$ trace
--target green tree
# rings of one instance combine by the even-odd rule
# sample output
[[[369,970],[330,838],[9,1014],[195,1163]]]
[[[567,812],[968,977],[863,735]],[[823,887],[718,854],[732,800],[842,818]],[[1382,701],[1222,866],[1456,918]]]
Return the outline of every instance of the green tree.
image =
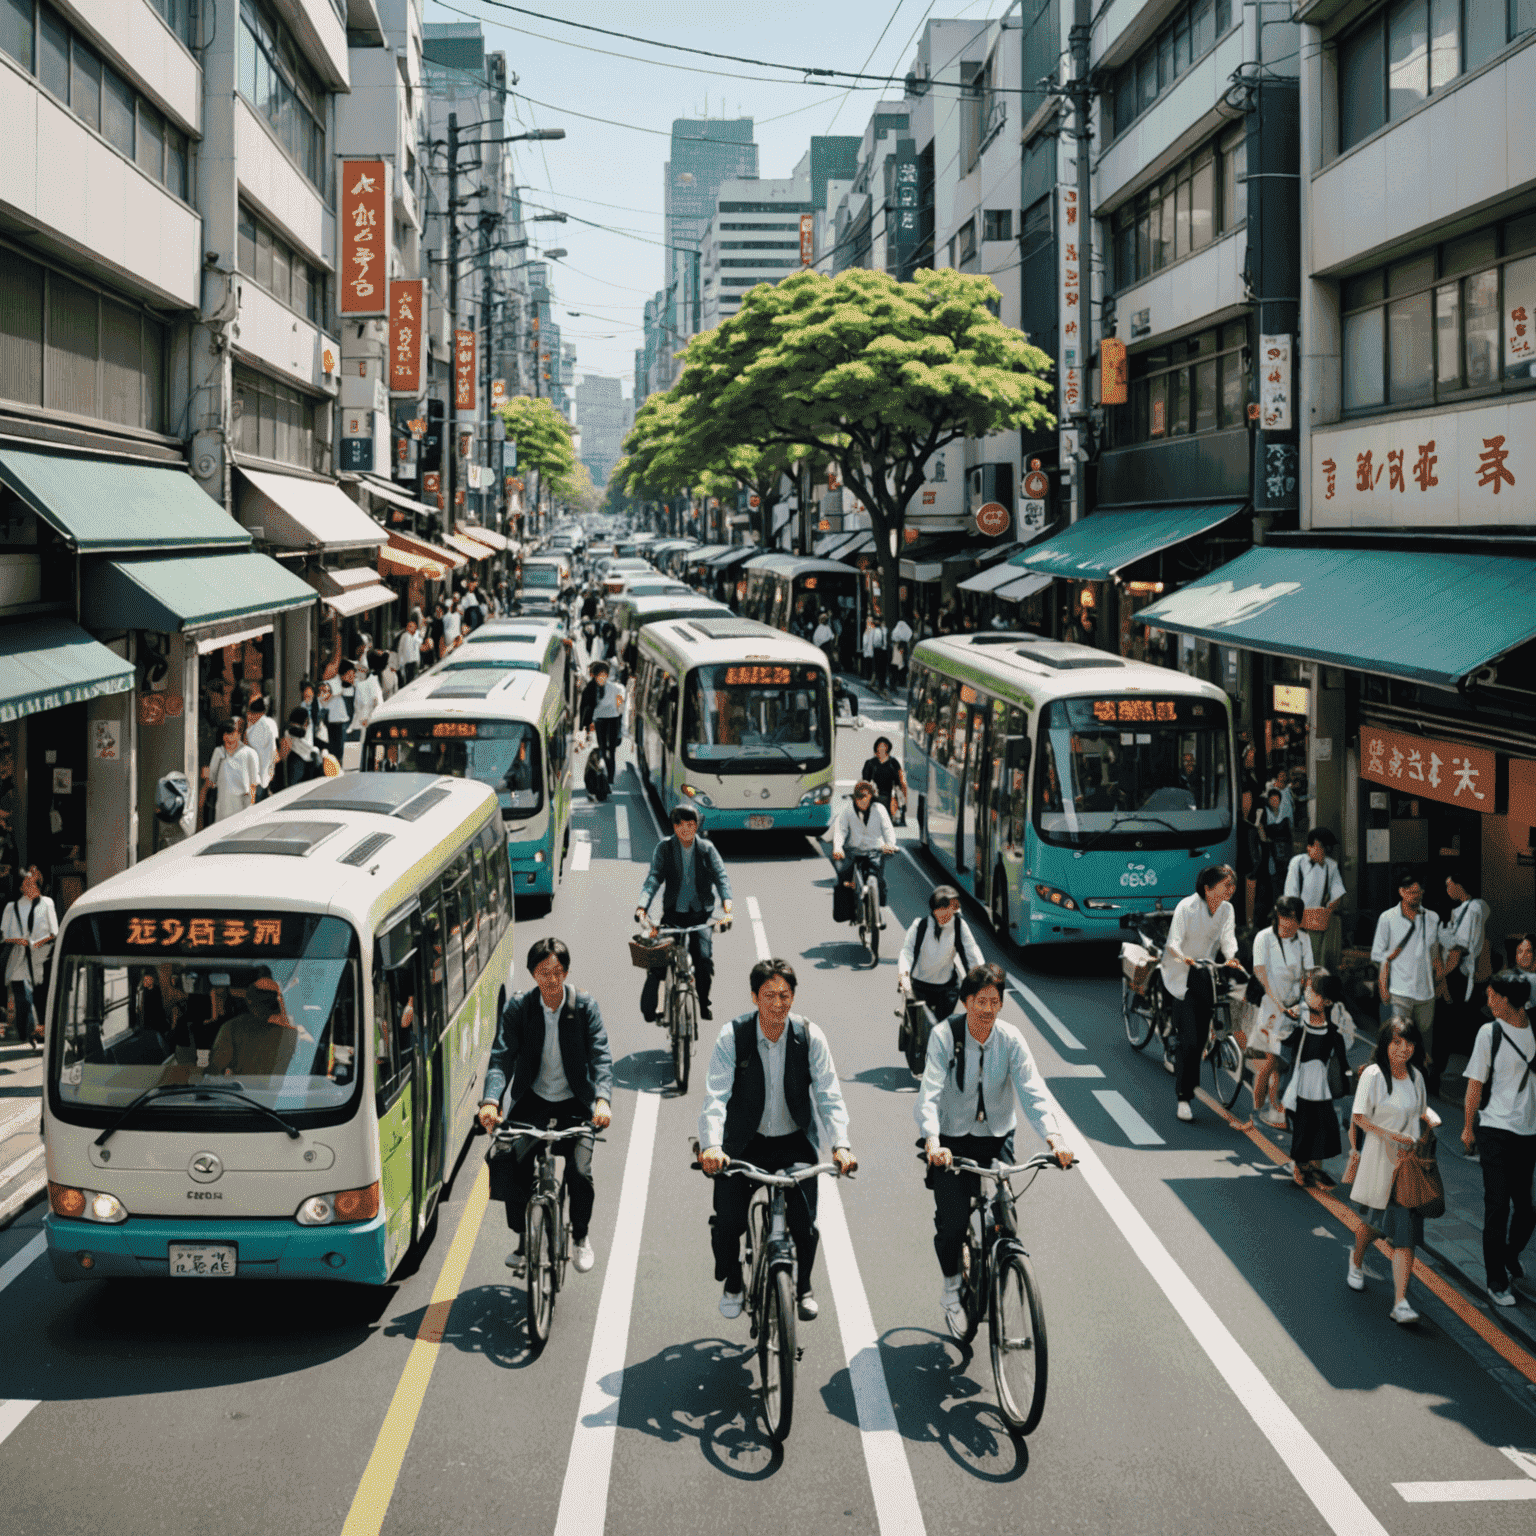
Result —
[[[684,407],[683,436],[702,434],[716,442],[821,455],[839,464],[844,482],[866,504],[875,536],[887,617],[894,613],[900,548],[907,506],[922,487],[929,459],[949,442],[1014,429],[1042,431],[1055,423],[1048,405],[1050,359],[992,313],[1000,296],[991,279],[950,270],[918,272],[909,284],[871,270],[850,269],[832,278],[809,270],[749,291],[736,315],[690,342],[671,396]]]
[[[575,488],[576,461],[571,426],[548,399],[517,395],[497,409],[505,425],[507,438],[516,440],[519,471],[537,471],[541,497],[544,492],[557,499],[568,500]]]

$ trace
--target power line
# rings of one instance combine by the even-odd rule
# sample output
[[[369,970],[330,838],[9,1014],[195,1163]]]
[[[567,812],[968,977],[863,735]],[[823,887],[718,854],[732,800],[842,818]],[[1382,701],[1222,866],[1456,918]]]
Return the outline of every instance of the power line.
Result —
[[[906,0],[897,0],[896,4],[860,69],[867,68],[896,18],[906,3]],[[836,109],[825,130],[827,135],[831,134],[832,128],[854,90],[851,85],[843,94]],[[931,0],[927,10],[924,14],[924,20],[937,0]]]

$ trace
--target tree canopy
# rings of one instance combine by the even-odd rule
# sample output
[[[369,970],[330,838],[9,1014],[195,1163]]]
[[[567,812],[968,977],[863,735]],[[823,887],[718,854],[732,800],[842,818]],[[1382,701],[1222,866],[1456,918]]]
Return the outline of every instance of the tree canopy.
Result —
[[[559,499],[571,499],[577,488],[575,456],[571,426],[548,399],[517,395],[498,408],[509,439],[516,439],[519,470],[538,472],[542,489]]]

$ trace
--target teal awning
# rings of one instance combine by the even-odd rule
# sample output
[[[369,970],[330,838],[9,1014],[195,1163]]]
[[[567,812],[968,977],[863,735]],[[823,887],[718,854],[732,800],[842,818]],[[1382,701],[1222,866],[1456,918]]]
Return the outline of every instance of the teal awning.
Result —
[[[1128,565],[1202,534],[1244,510],[1245,503],[1223,503],[1181,507],[1149,506],[1097,511],[1050,538],[1031,545],[1011,558],[1011,564],[1036,572],[1076,580],[1108,580]]]
[[[0,722],[7,722],[57,707],[132,689],[135,668],[72,622],[48,618],[0,626]]]
[[[252,536],[200,489],[186,469],[5,448],[0,448],[0,479],[43,519],[84,553],[130,552],[168,549],[249,548]]]
[[[97,628],[140,629],[163,633],[176,633],[236,619],[267,615],[309,605],[317,599],[316,591],[269,556],[249,551],[235,554],[171,556],[138,560],[113,560],[88,563],[82,575],[82,615]]]
[[[1234,646],[1449,687],[1536,635],[1536,561],[1481,553],[1398,551],[1353,547],[1320,549],[1273,545],[1255,548],[1197,582],[1160,599],[1133,616],[1137,622]]]

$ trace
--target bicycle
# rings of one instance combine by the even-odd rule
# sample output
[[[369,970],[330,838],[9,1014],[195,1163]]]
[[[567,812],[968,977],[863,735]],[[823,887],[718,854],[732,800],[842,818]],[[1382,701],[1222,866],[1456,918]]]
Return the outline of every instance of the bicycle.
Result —
[[[688,1092],[693,1044],[698,1038],[698,992],[688,937],[697,932],[723,931],[731,926],[732,919],[728,916],[690,927],[652,927],[651,939],[666,939],[666,967],[663,1021],[670,1040],[675,1083],[680,1094]]]
[[[524,1226],[524,1260],[527,1283],[527,1328],[530,1347],[537,1352],[549,1340],[556,1297],[564,1285],[570,1254],[570,1236],[566,1213],[566,1192],[563,1168],[557,1178],[552,1148],[561,1141],[583,1135],[591,1136],[594,1142],[603,1139],[594,1135],[592,1127],[580,1125],[554,1130],[504,1123],[494,1134],[495,1143],[512,1153],[514,1143],[521,1138],[542,1143],[535,1159],[533,1191],[526,1206]]]
[[[967,1322],[960,1341],[968,1346],[987,1317],[991,1360],[1000,1413],[1012,1432],[1022,1436],[1033,1432],[1043,1416],[1048,1380],[1048,1347],[1043,1305],[1029,1256],[1018,1235],[1016,1203],[1009,1179],[1047,1167],[1059,1167],[1054,1154],[1041,1154],[1021,1164],[983,1166],[968,1159],[955,1159],[944,1172],[974,1174],[994,1187],[989,1197],[981,1187],[972,1197],[966,1243],[962,1249],[960,1295]],[[927,1163],[926,1151],[919,1151],[919,1160]]]
[[[756,1339],[764,1420],[770,1439],[780,1446],[788,1439],[793,1419],[795,1369],[801,1354],[796,1342],[795,1246],[787,1225],[786,1192],[824,1173],[851,1178],[852,1172],[840,1175],[836,1163],[825,1162],[776,1173],[733,1159],[716,1176],[739,1175],[760,1186],[749,1203],[744,1266],[748,1277],[745,1296],[750,1338]],[[696,1159],[691,1167],[703,1169]]]
[[[879,962],[879,944],[882,927],[879,874],[883,864],[883,852],[878,861],[873,851],[866,850],[853,853],[853,870],[857,903],[856,918],[860,942],[869,953],[871,967],[877,967]]]

